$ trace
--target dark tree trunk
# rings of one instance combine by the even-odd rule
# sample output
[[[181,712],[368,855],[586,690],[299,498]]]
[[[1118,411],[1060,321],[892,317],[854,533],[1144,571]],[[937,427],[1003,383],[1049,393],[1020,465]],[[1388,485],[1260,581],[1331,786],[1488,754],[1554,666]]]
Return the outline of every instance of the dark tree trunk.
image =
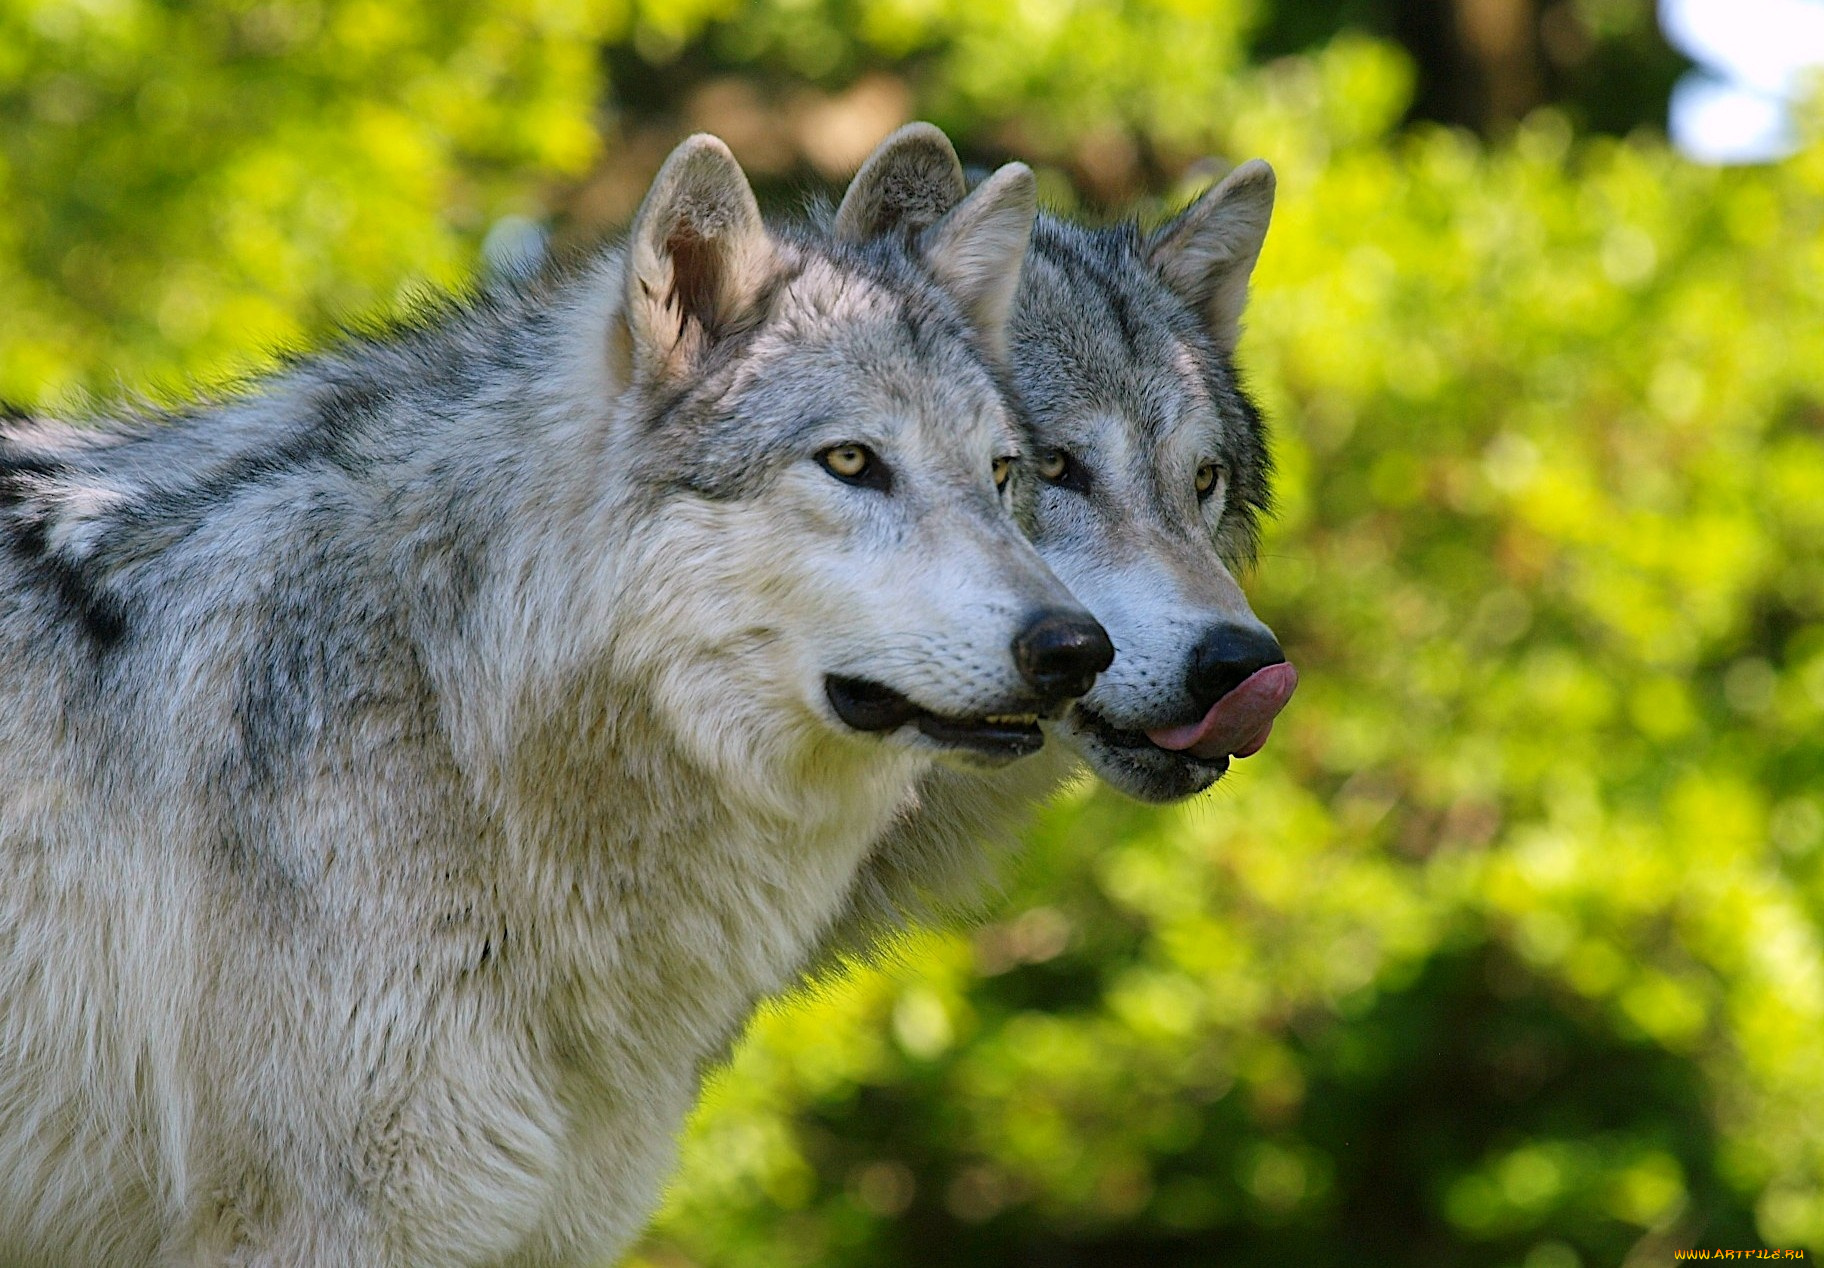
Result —
[[[1395,34],[1420,63],[1421,79],[1414,114],[1468,127],[1486,135],[1503,133],[1548,98],[1540,32],[1545,5],[1539,0],[1415,0],[1398,6]]]

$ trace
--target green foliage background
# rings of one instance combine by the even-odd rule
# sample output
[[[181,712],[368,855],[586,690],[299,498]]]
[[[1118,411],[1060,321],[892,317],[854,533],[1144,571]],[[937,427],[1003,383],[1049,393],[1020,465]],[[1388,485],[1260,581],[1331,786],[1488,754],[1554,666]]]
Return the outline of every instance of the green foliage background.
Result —
[[[1539,1268],[1670,1261],[1677,1246],[1824,1247],[1824,145],[1772,167],[1717,172],[1681,162],[1652,130],[1596,138],[1546,108],[1497,142],[1403,120],[1414,69],[1396,46],[1347,30],[1262,65],[1249,60],[1267,0],[686,0],[448,0],[0,0],[0,396],[51,408],[218,379],[422,285],[462,279],[502,216],[555,216],[561,233],[590,229],[617,162],[643,163],[639,137],[686,126],[651,103],[669,74],[743,83],[762,120],[842,105],[852,85],[888,82],[890,104],[946,126],[973,157],[1034,159],[1061,206],[1111,152],[1152,213],[1192,191],[1202,153],[1269,157],[1282,197],[1258,278],[1241,361],[1276,425],[1282,509],[1249,589],[1304,674],[1270,747],[1194,804],[1152,811],[1085,788],[1048,811],[986,926],[912,940],[897,960],[768,1011],[711,1090],[643,1264],[1508,1264]],[[770,167],[781,198],[831,170],[792,151]],[[1640,6],[1584,4],[1610,23]]]

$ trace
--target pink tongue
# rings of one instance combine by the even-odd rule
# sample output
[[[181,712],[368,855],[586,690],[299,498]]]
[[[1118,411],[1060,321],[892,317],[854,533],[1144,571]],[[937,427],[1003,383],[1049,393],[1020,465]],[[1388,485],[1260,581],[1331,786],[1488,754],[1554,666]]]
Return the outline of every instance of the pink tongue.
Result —
[[[1147,732],[1148,738],[1162,749],[1188,752],[1193,756],[1207,760],[1251,756],[1265,744],[1275,718],[1294,692],[1298,679],[1296,670],[1287,662],[1262,668],[1217,701],[1200,721],[1170,728]]]

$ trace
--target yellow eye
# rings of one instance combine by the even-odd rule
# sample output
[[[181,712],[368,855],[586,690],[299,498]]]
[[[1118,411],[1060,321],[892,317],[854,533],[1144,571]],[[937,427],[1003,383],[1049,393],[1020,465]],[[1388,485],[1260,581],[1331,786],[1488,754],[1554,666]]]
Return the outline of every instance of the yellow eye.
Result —
[[[1206,462],[1198,466],[1195,477],[1195,488],[1199,500],[1205,499],[1213,493],[1217,486],[1221,472],[1219,466],[1213,462]]]
[[[994,460],[992,467],[992,476],[997,490],[1004,490],[1010,478],[1014,459],[1010,457],[1001,457]]]
[[[872,457],[869,450],[860,445],[848,444],[831,447],[818,455],[820,462],[833,474],[845,480],[855,480],[861,478],[868,470]]]
[[[1048,481],[1057,481],[1063,477],[1068,467],[1068,458],[1062,450],[1053,449],[1042,452],[1037,463],[1037,470],[1041,477]]]

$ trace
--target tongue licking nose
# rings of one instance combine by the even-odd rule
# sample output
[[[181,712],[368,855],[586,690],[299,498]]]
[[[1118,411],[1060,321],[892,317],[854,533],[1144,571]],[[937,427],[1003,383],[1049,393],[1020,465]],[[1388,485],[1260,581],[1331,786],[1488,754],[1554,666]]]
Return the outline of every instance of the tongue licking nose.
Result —
[[[1162,749],[1183,752],[1204,760],[1251,756],[1267,742],[1274,720],[1294,692],[1299,677],[1291,664],[1282,662],[1261,668],[1215,702],[1201,720],[1181,726],[1146,732],[1149,739]]]

